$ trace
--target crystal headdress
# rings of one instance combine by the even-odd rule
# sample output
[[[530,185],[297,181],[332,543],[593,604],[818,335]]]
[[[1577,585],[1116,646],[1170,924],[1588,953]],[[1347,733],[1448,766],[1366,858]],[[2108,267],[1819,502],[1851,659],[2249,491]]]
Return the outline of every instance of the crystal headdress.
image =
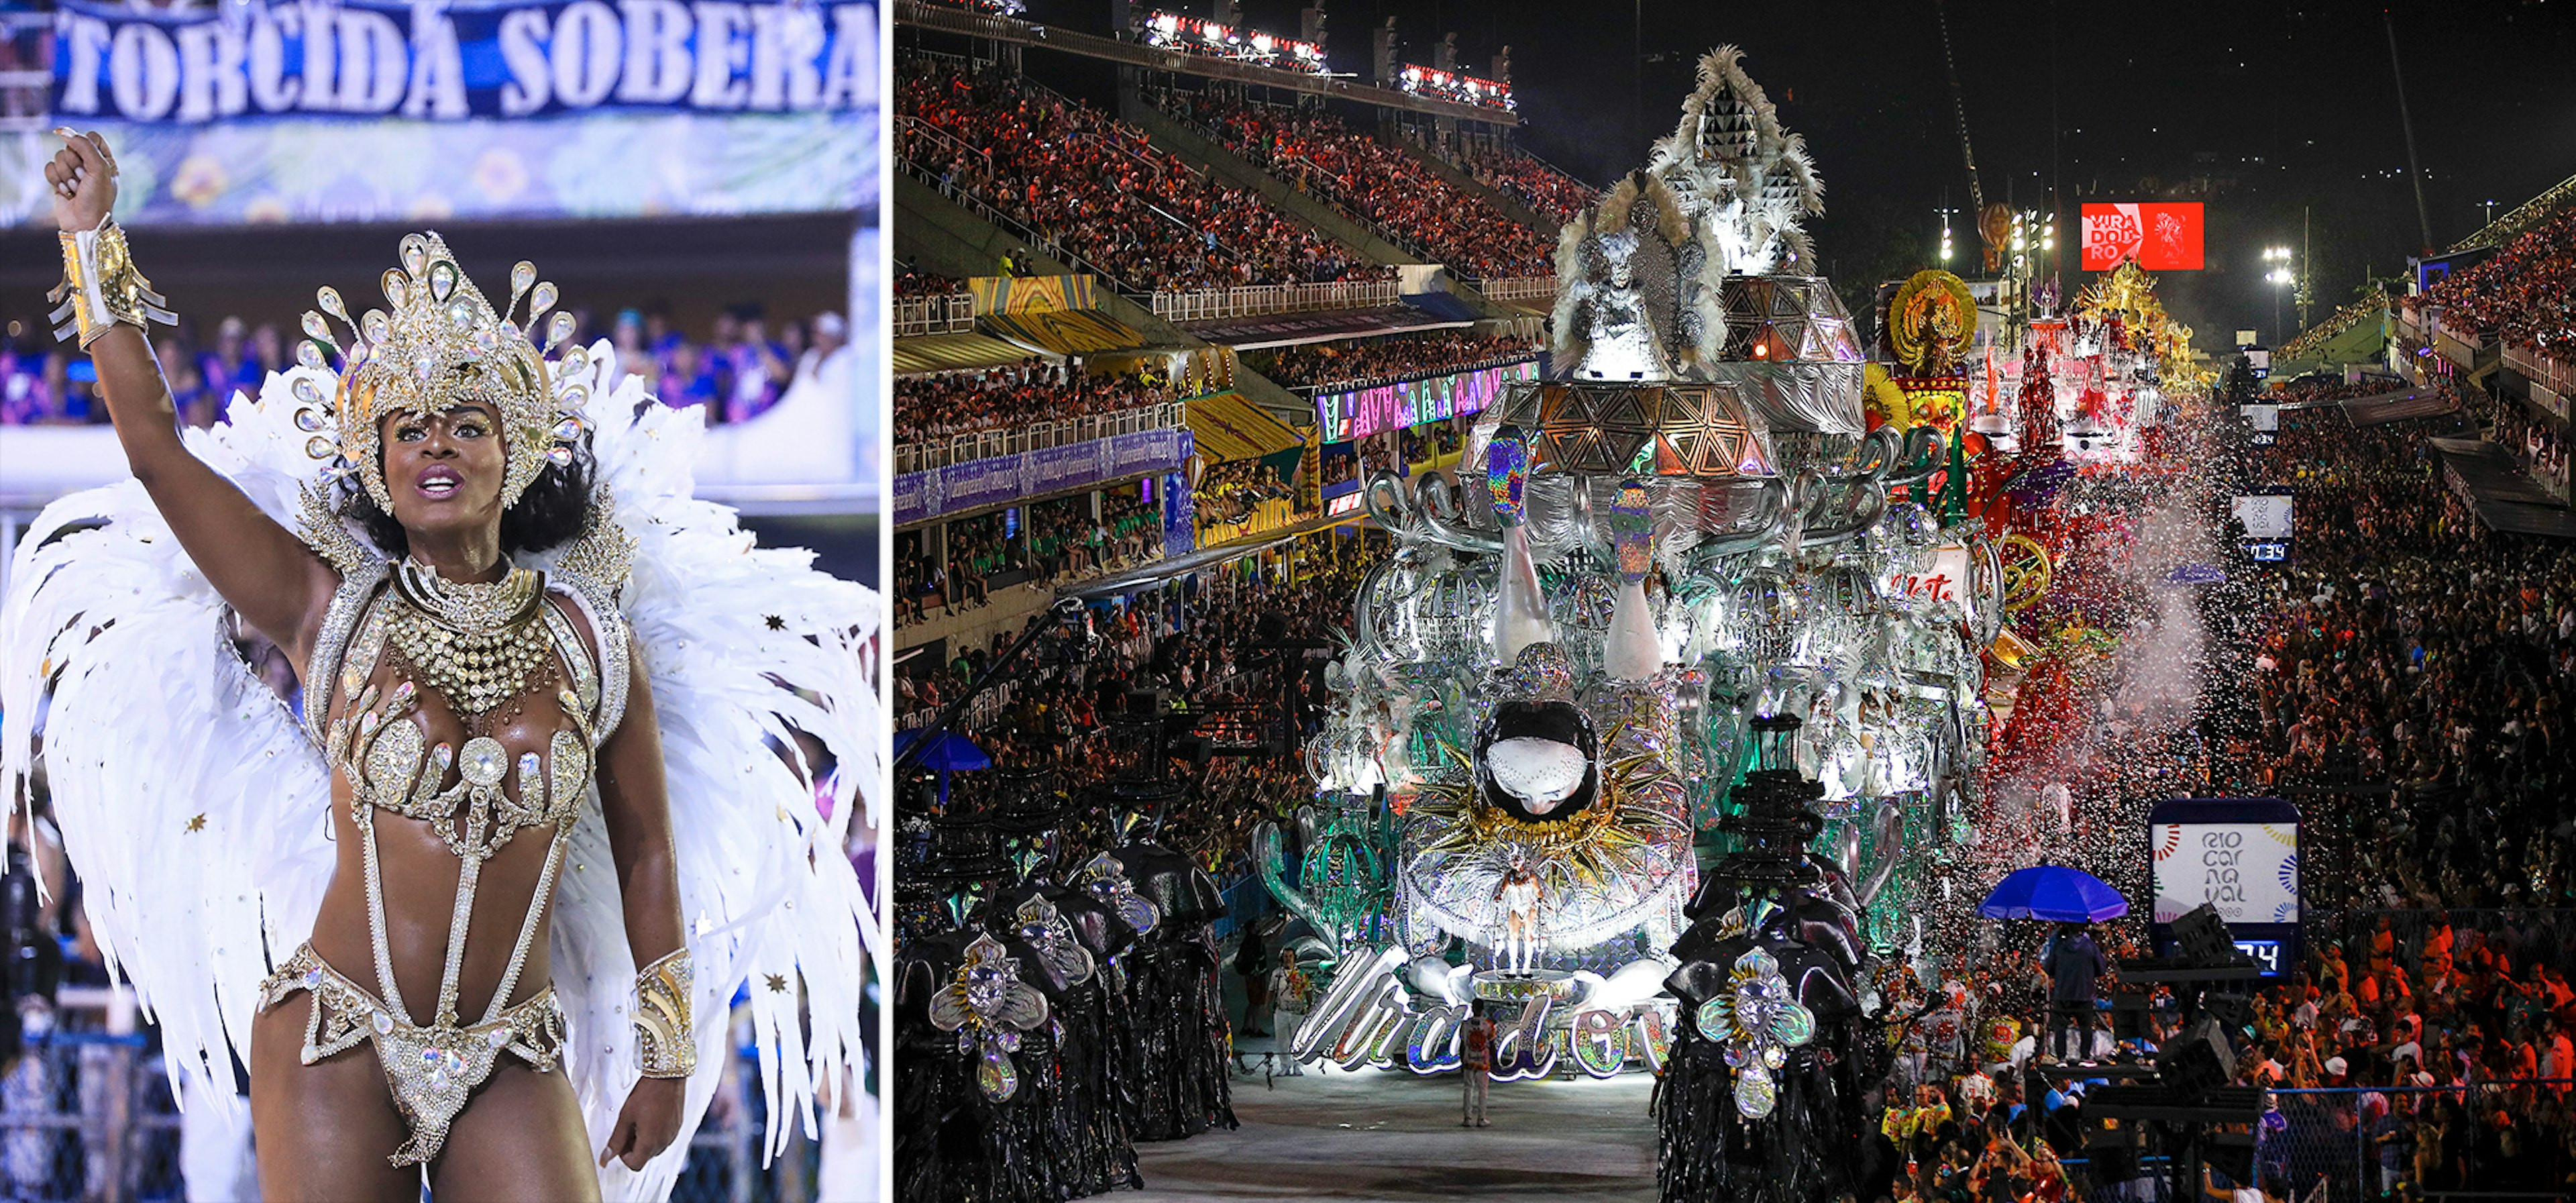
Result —
[[[569,312],[553,313],[542,354],[527,335],[554,305],[558,293],[552,282],[536,282],[534,264],[522,260],[512,268],[509,305],[497,315],[435,232],[407,234],[399,244],[401,266],[386,270],[381,285],[391,311],[373,310],[353,319],[334,287],[317,290],[320,312],[306,311],[296,358],[306,368],[329,371],[324,349],[340,355],[336,387],[328,398],[309,378],[296,380],[297,427],[308,433],[307,452],[317,459],[336,460],[334,472],[356,474],[375,503],[390,514],[393,506],[380,459],[382,419],[393,413],[429,415],[472,401],[488,404],[499,413],[507,464],[500,498],[505,509],[516,501],[548,462],[567,466],[583,429],[588,386],[577,382],[587,365],[587,353],[575,345],[551,364],[545,357],[574,334],[575,321]],[[343,347],[325,313],[347,326],[352,334]],[[528,301],[524,326],[513,319],[524,295]]]

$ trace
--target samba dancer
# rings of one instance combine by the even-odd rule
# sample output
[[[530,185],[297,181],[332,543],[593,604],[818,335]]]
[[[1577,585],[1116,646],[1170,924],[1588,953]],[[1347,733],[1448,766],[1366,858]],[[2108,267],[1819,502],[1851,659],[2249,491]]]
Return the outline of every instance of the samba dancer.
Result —
[[[1524,853],[1515,850],[1493,893],[1501,913],[1503,971],[1508,974],[1527,976],[1535,971],[1541,939],[1540,924],[1541,881]]]
[[[175,320],[137,269],[113,220],[117,167],[102,137],[61,131],[66,146],[45,167],[66,261],[57,317],[90,355],[134,480],[57,501],[20,544],[5,615],[5,787],[27,772],[34,700],[52,694],[45,748],[56,806],[107,954],[162,1024],[172,1067],[218,1087],[192,1096],[228,1099],[234,1050],[247,1062],[263,1192],[273,1198],[418,1200],[424,1179],[439,1197],[661,1198],[721,1075],[728,1000],[747,979],[773,1101],[771,1150],[855,1054],[865,901],[840,847],[857,781],[872,779],[880,730],[855,647],[876,622],[873,594],[812,572],[802,554],[752,550],[727,513],[687,498],[696,422],[649,400],[603,345],[554,352],[574,323],[554,313],[543,353],[529,341],[556,295],[523,261],[497,314],[434,235],[409,235],[383,285],[389,308],[354,320],[331,288],[305,320],[299,363],[184,444],[144,325]],[[304,683],[302,726],[214,643],[233,615],[283,647]],[[801,733],[842,760],[831,820],[818,813]]]

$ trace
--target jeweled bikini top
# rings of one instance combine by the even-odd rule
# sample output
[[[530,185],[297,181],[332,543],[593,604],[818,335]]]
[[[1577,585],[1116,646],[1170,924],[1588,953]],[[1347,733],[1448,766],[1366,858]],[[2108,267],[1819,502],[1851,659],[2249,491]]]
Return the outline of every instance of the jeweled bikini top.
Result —
[[[353,802],[429,823],[451,850],[467,861],[485,860],[524,828],[559,826],[576,815],[589,787],[604,700],[602,674],[576,628],[547,598],[543,575],[518,568],[491,585],[455,585],[408,561],[396,566],[389,587],[367,608],[340,666],[339,693],[348,703],[329,729],[325,751],[355,789]],[[551,685],[567,725],[551,734],[545,754],[523,751],[514,764],[492,729],[514,717],[526,700]],[[430,746],[420,696],[423,686],[437,690],[467,729],[462,747],[443,741]],[[376,667],[389,658],[398,682],[385,690],[373,681]]]

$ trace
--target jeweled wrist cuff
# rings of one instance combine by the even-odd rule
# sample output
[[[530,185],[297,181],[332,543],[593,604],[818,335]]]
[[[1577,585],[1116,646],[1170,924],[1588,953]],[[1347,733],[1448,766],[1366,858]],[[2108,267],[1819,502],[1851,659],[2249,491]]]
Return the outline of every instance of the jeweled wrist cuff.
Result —
[[[134,265],[122,231],[110,218],[93,230],[58,233],[64,259],[65,279],[46,298],[60,304],[50,315],[58,340],[77,334],[78,345],[85,349],[111,326],[121,322],[146,330],[149,320],[175,325],[175,315]]]
[[[691,1017],[692,970],[689,952],[684,947],[657,960],[637,974],[634,1024],[637,1034],[642,1076],[653,1078],[685,1078],[695,1073],[697,1054]]]

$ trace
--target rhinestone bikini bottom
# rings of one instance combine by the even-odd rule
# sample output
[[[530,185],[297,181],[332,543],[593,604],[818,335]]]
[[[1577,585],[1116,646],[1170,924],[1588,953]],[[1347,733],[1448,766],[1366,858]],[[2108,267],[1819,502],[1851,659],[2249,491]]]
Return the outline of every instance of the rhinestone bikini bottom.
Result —
[[[554,1069],[564,1047],[565,1017],[553,987],[502,1011],[490,1021],[472,1025],[418,1026],[327,964],[306,943],[262,984],[259,1008],[262,1012],[299,990],[315,996],[300,1056],[306,1066],[348,1049],[363,1039],[374,1042],[393,1098],[412,1130],[412,1137],[389,1159],[395,1167],[424,1164],[437,1157],[452,1121],[475,1090],[488,1079],[502,1051],[510,1051],[541,1073]]]

